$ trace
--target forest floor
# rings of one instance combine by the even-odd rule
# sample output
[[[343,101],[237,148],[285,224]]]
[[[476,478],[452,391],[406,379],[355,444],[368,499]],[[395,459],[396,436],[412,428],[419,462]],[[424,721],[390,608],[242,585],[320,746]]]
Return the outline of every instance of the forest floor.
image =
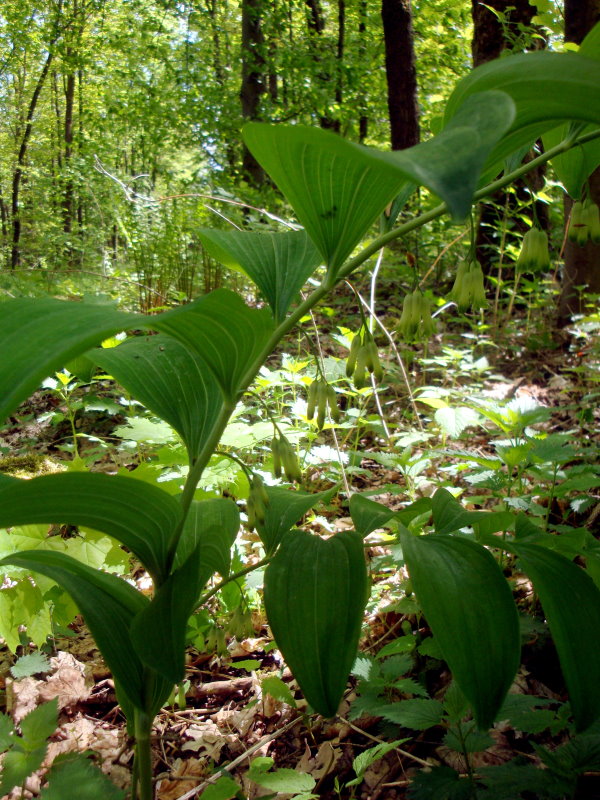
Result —
[[[448,730],[441,724],[407,727],[387,722],[369,711],[369,699],[383,693],[388,701],[398,698],[443,698],[451,678],[434,648],[423,647],[429,632],[409,593],[398,589],[406,575],[388,565],[394,548],[376,535],[369,554],[374,581],[381,584],[364,624],[361,652],[382,668],[378,688],[357,668],[335,719],[306,714],[306,703],[272,643],[261,607],[253,608],[245,621],[245,631],[232,635],[224,622],[222,640],[211,650],[189,648],[185,684],[180,695],[156,719],[153,747],[157,800],[188,800],[200,796],[223,773],[238,781],[244,798],[281,797],[360,798],[364,800],[460,797],[456,784],[447,784],[412,783],[433,767],[450,767],[458,776],[520,760],[544,768],[539,746],[552,750],[568,741],[571,732],[564,713],[565,689],[552,642],[535,621],[535,601],[528,586],[515,575],[510,575],[523,615],[532,613],[530,627],[524,626],[523,658],[512,693],[533,698],[528,719],[498,722],[482,746],[466,757],[449,746]],[[39,672],[16,678],[11,673],[17,657],[6,647],[0,650],[0,686],[8,712],[16,723],[40,703],[57,696],[60,711],[59,726],[50,741],[45,767],[60,753],[93,751],[95,761],[117,785],[126,788],[130,784],[133,753],[109,672],[80,617],[62,634],[49,639],[43,649],[48,658]],[[546,350],[515,349],[510,357],[500,350],[489,356],[488,377],[441,362],[434,369],[458,372],[448,383],[454,394],[470,395],[470,380],[477,380],[483,393],[500,405],[521,399],[526,406],[548,410],[538,429],[582,443],[596,453],[599,440],[597,400],[593,399],[598,352],[591,340],[566,340],[562,346]],[[495,452],[491,440],[503,432],[479,426],[460,433],[456,441],[439,433],[411,450],[412,463],[425,459],[418,471],[410,472],[378,457],[373,434],[361,439],[362,458],[354,485],[378,501],[399,507],[432,489],[441,471],[461,483],[465,449],[483,456]],[[0,434],[5,455],[0,468],[31,475],[31,458],[56,464],[60,457],[55,444],[66,436],[65,422],[50,421],[53,413],[66,411],[56,392],[38,392]],[[585,512],[579,514],[569,495],[548,497],[531,486],[527,490],[554,525],[569,525],[600,537],[598,482],[586,490]],[[286,791],[275,791],[249,778],[249,763],[260,757],[271,757]],[[344,506],[330,506],[309,521],[315,530],[342,530],[353,525]],[[600,773],[583,770],[573,797],[600,798]],[[125,417],[85,412],[95,436],[108,435]],[[492,789],[486,785],[477,797],[552,797],[534,788]],[[401,676],[415,680],[422,690],[402,691],[385,665],[405,663]],[[37,797],[43,784],[44,769],[27,779],[24,797]],[[387,741],[397,745],[379,750],[381,757],[361,767],[356,757]],[[313,776],[304,794],[287,771]],[[51,527],[48,534],[77,537],[77,531]],[[393,647],[399,639],[411,640],[413,649]],[[37,649],[21,645],[16,656],[33,653]],[[143,590],[145,576],[138,572],[132,577]],[[391,408],[389,418],[402,417],[402,410]],[[280,679],[269,688],[268,677]],[[406,652],[413,658],[406,670]],[[400,594],[405,604],[393,600]],[[16,789],[9,797],[21,797]]]

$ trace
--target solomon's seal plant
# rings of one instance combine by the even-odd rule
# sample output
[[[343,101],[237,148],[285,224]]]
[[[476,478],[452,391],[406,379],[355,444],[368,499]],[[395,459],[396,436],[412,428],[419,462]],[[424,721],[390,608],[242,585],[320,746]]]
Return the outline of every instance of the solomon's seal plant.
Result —
[[[435,334],[436,326],[431,314],[431,308],[429,300],[425,297],[421,291],[417,289],[413,292],[408,292],[404,299],[403,308],[400,320],[397,327],[398,333],[404,341],[409,342],[420,340],[428,340]]]
[[[469,258],[460,262],[452,289],[449,296],[450,300],[456,303],[458,309],[462,311],[470,309],[474,311],[487,307],[487,302],[485,294],[483,271],[478,261],[474,258]]]
[[[541,230],[537,227],[533,227],[524,235],[520,252],[516,263],[516,267],[519,272],[535,272],[547,269],[550,265],[550,260],[548,248],[548,238],[546,232]]]
[[[84,354],[113,377],[136,399],[175,429],[186,446],[190,470],[178,497],[135,477],[71,471],[23,480],[0,475],[0,527],[41,523],[76,524],[109,534],[137,557],[154,581],[149,598],[120,577],[93,569],[56,549],[22,550],[0,561],[51,577],[73,596],[110,669],[136,748],[132,797],[152,799],[150,736],[154,717],[185,674],[186,626],[213,574],[230,576],[232,547],[240,527],[238,506],[229,498],[197,495],[197,486],[237,406],[276,346],[338,283],[347,279],[386,244],[447,213],[462,224],[473,203],[572,148],[575,160],[560,164],[561,181],[578,197],[588,176],[581,164],[594,164],[600,128],[600,27],[595,28],[576,53],[535,52],[498,60],[479,67],[457,85],[447,104],[443,128],[437,136],[405,151],[385,152],[354,144],[331,132],[295,125],[248,124],[243,133],[246,145],[285,196],[304,230],[281,233],[202,232],[203,240],[216,257],[246,272],[266,303],[262,309],[249,308],[236,293],[221,288],[185,306],[153,316],[136,315],[93,304],[26,298],[4,301],[1,315],[0,418],[7,419],[47,376]],[[508,551],[529,575],[555,641],[578,731],[590,727],[600,716],[600,591],[585,569],[552,549],[552,536],[513,512],[470,512],[442,488],[419,504],[414,518],[431,520],[434,533],[406,529],[406,515],[399,519],[399,539],[416,595],[456,682],[470,704],[478,727],[491,726],[519,667],[520,625],[511,592],[492,550]],[[369,588],[362,538],[396,514],[360,495],[351,495],[350,510],[355,529],[326,539],[294,527],[314,502],[310,494],[281,487],[265,487],[270,503],[253,480],[254,518],[268,558],[264,583],[266,612],[278,645],[312,708],[327,717],[336,714],[356,652]],[[419,184],[440,198],[437,206],[356,248],[391,203]],[[348,371],[358,387],[365,385],[368,371],[379,381],[382,371],[373,337],[363,325],[349,356]],[[481,308],[485,302],[482,271],[472,258],[460,266],[452,296],[460,307]],[[501,175],[508,157],[573,120],[567,136],[537,158]],[[303,477],[292,445],[278,430],[272,442],[274,474],[299,483]],[[102,341],[120,331],[146,331],[111,349],[97,349]],[[321,279],[303,299],[299,291],[322,264]],[[577,624],[584,607],[586,626]]]

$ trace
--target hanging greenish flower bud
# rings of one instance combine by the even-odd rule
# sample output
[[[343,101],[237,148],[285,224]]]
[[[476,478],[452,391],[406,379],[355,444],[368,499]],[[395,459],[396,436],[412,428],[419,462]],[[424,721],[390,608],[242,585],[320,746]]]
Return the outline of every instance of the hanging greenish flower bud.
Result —
[[[277,445],[280,461],[280,471],[277,477],[281,477],[281,468],[286,478],[289,482],[296,482],[300,483],[302,480],[302,476],[295,450],[285,436],[281,434],[277,440]]]
[[[246,527],[251,531],[255,529],[256,523],[256,514],[255,501],[251,492],[247,498],[246,505],[246,517],[247,515]]]
[[[311,420],[314,416],[316,408],[317,403],[318,391],[318,380],[313,380],[309,387],[308,391],[307,400],[307,406],[306,413],[307,419]]]
[[[352,341],[352,345],[346,368],[346,373],[347,377],[352,377],[356,388],[359,389],[367,385],[367,371],[371,373],[376,381],[381,381],[383,377],[383,371],[379,357],[377,348],[372,333],[363,325]],[[354,350],[354,344],[359,341]]]
[[[327,385],[324,381],[319,381],[317,392],[317,428],[322,429],[324,425],[327,412]]]
[[[459,263],[453,286],[449,296],[450,300],[456,303],[459,310],[466,310],[470,304],[470,295],[467,287],[468,281],[465,279],[469,271],[470,262],[465,260]]]
[[[316,410],[317,416],[316,422],[319,429],[323,428],[328,408],[332,419],[337,422],[340,417],[337,402],[337,396],[334,389],[325,380],[317,379],[309,386],[309,390],[306,415],[308,419],[313,419]]]
[[[354,373],[358,354],[362,345],[362,339],[361,330],[359,330],[352,340],[346,366],[346,377],[351,378]]]
[[[582,202],[578,201],[573,204],[571,212],[568,235],[569,240],[580,246],[584,246],[588,239],[589,231],[586,208]]]
[[[365,345],[368,357],[366,363],[369,370],[378,384],[383,380],[383,369],[379,357],[377,345],[373,338],[371,337],[370,341]]]
[[[359,351],[353,376],[353,381],[356,388],[361,389],[367,385],[367,362],[369,355],[366,348],[363,345]]]
[[[487,303],[485,293],[483,272],[479,263],[475,260],[460,262],[454,284],[449,297],[457,305],[458,309],[462,311],[468,309],[477,310],[486,307]]]
[[[429,299],[422,295],[421,298],[421,320],[419,333],[423,340],[429,340],[436,332],[436,324],[431,313],[431,305]]]
[[[469,286],[471,301],[471,308],[474,311],[487,307],[487,302],[484,285],[484,276],[479,262],[474,261],[469,272],[470,286]]]
[[[264,523],[265,519],[266,511],[270,501],[264,483],[259,475],[254,472],[250,486],[250,490],[247,502],[247,514],[248,520],[247,525],[249,529],[253,529],[257,523]]]
[[[413,342],[420,320],[420,316],[417,299],[417,292],[408,292],[405,297],[400,321],[397,329],[399,334],[404,341],[409,342]]]
[[[590,240],[595,244],[600,244],[600,211],[598,205],[589,201],[585,209],[585,217],[588,228]]]
[[[327,384],[327,396],[330,414],[332,419],[336,423],[340,421],[340,411],[339,409],[337,395],[333,387]]]
[[[273,473],[276,478],[280,478],[282,475],[282,464],[280,442],[277,436],[274,436],[271,442],[271,451],[273,459]]]
[[[547,269],[550,265],[547,234],[543,231],[534,227],[524,235],[520,253],[516,263],[516,267],[519,272],[535,272],[539,270]]]
[[[427,339],[435,332],[435,324],[431,316],[431,312],[430,303],[420,290],[416,290],[406,295],[401,318],[398,328],[398,332],[405,341],[410,342],[418,340]]]

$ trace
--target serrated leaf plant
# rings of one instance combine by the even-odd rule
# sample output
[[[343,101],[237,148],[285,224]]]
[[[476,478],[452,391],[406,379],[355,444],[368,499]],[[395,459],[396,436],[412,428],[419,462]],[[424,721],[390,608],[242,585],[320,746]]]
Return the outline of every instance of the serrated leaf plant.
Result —
[[[186,624],[214,571],[228,575],[229,551],[239,524],[238,508],[231,499],[196,500],[196,487],[237,405],[278,343],[340,282],[353,274],[386,244],[443,215],[464,221],[473,203],[573,147],[580,153],[600,138],[600,61],[585,54],[532,53],[486,64],[461,81],[447,103],[444,129],[434,138],[402,152],[383,152],[346,141],[331,132],[295,125],[250,124],[242,131],[247,146],[284,194],[304,230],[298,233],[268,234],[201,232],[209,252],[244,271],[256,284],[267,305],[251,309],[238,294],[221,288],[184,306],[149,317],[94,305],[48,299],[15,299],[3,303],[1,320],[0,411],[4,420],[50,375],[84,354],[116,377],[129,393],[175,429],[186,446],[190,469],[179,497],[131,477],[79,472],[37,477],[27,481],[0,476],[0,527],[40,522],[81,524],[110,535],[133,553],[153,578],[154,591],[150,598],[119,577],[90,568],[63,553],[37,549],[10,554],[0,562],[50,577],[71,593],[114,676],[118,697],[136,741],[133,796],[146,800],[152,797],[150,734],[154,717],[184,675]],[[499,528],[486,515],[473,517],[442,494],[431,502],[435,533],[416,537],[403,528],[401,539],[414,589],[447,661],[480,726],[490,726],[502,704],[519,662],[519,643],[514,604],[503,574],[486,546]],[[314,710],[328,716],[335,714],[356,652],[368,587],[361,532],[343,532],[327,540],[293,528],[299,519],[290,513],[282,527],[268,512],[256,524],[271,560],[265,574],[266,610],[279,644]],[[508,544],[530,574],[554,633],[580,730],[600,716],[600,682],[588,676],[600,674],[600,648],[573,636],[567,621],[576,617],[581,607],[556,596],[556,576],[564,573],[589,611],[587,631],[600,642],[600,593],[583,569],[526,538]],[[441,199],[438,205],[360,246],[375,221],[409,184],[424,187]],[[578,123],[546,153],[495,180],[508,156],[565,123]],[[122,331],[143,331],[113,350],[95,350],[104,339]],[[321,282],[299,303],[296,294],[321,262]],[[281,466],[289,479],[302,478],[287,449]],[[459,531],[473,521],[480,537],[468,540]]]

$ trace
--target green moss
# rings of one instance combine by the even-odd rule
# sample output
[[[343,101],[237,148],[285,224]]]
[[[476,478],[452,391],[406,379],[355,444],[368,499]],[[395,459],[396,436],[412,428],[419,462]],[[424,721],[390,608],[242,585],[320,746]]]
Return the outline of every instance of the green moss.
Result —
[[[30,453],[28,454],[11,456],[7,456],[0,458],[0,472],[5,473],[23,472],[36,473],[47,471],[44,465],[45,460],[43,456],[36,454]]]

